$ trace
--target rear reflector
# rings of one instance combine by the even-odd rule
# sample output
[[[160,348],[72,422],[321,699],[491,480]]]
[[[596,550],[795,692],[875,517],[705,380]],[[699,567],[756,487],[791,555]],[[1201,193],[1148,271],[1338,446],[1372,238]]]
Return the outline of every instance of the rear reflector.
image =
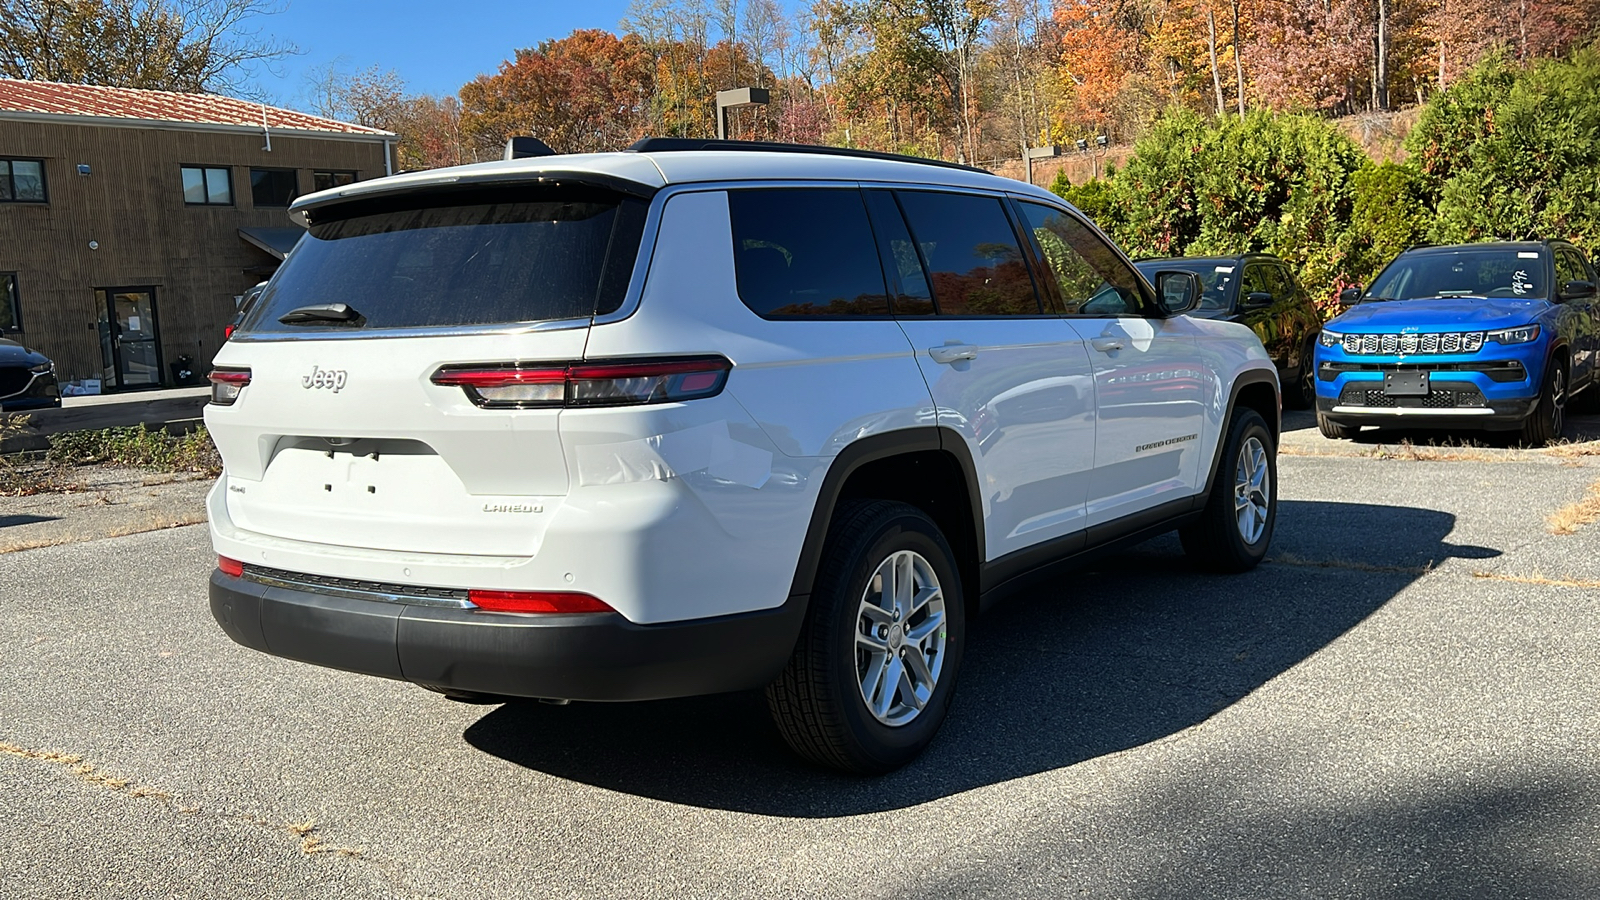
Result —
[[[247,368],[231,369],[219,369],[211,370],[208,377],[212,385],[211,402],[216,405],[231,405],[237,400],[243,388],[249,385],[251,380],[251,370]]]
[[[595,597],[583,593],[569,592],[503,591],[473,589],[468,592],[468,600],[482,610],[497,612],[538,613],[591,613],[614,612],[611,607]]]
[[[444,386],[460,386],[477,406],[488,408],[561,408],[635,405],[685,401],[715,396],[724,388],[732,364],[723,357],[700,357],[687,359],[619,361],[615,362],[540,365],[502,364],[443,367],[432,376],[432,383]]]
[[[242,562],[226,557],[218,556],[218,569],[226,575],[237,578],[243,576],[243,566]]]

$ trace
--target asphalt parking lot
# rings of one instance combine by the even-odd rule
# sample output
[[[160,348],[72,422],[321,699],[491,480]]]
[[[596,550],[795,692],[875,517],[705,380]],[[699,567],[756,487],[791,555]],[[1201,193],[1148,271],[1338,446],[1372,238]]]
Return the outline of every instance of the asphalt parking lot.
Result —
[[[1551,535],[1548,518],[1600,483],[1600,455],[1326,443],[1303,415],[1287,422],[1278,529],[1269,561],[1244,577],[1195,574],[1171,538],[1158,539],[1000,607],[975,629],[952,716],[930,753],[906,770],[874,781],[839,777],[794,762],[769,724],[759,695],[732,695],[635,705],[458,705],[406,685],[298,665],[235,647],[210,620],[204,592],[212,559],[203,525],[0,554],[0,897],[258,897],[1057,897],[1576,898],[1600,895],[1600,526]],[[1594,418],[1574,422],[1582,438],[1600,430]]]

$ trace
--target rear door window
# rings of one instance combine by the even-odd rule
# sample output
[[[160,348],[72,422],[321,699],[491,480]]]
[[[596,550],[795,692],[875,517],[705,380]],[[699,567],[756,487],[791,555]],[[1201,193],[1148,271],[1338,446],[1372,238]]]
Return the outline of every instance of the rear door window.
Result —
[[[1040,204],[1020,202],[1018,206],[1038,246],[1050,274],[1055,278],[1066,314],[1098,316],[1143,315],[1137,276],[1129,265],[1088,227],[1064,212]]]
[[[929,275],[933,296],[939,315],[966,316],[1040,315],[1040,303],[1015,232],[999,198],[965,194],[905,191],[897,193],[912,235]]]
[[[647,202],[608,191],[575,187],[480,190],[455,194],[372,199],[311,212],[313,224],[261,296],[242,331],[268,332],[498,325],[588,317],[616,310],[623,298],[640,244]],[[347,324],[309,319],[300,324],[282,324],[284,314],[307,307],[343,303],[359,316]]]
[[[888,296],[864,202],[859,189],[740,189],[728,193],[739,298],[753,311],[764,317],[789,317],[889,315]]]

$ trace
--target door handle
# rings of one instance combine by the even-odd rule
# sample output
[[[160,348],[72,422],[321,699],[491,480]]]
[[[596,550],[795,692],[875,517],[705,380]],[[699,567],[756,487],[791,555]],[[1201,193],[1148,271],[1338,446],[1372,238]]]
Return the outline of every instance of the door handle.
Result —
[[[971,345],[961,344],[948,344],[943,346],[933,347],[928,349],[929,356],[936,362],[942,364],[950,364],[959,361],[967,361],[975,359],[977,355],[977,348]]]
[[[1098,351],[1108,353],[1124,349],[1124,345],[1121,339],[1114,337],[1097,337],[1090,340],[1092,347]]]

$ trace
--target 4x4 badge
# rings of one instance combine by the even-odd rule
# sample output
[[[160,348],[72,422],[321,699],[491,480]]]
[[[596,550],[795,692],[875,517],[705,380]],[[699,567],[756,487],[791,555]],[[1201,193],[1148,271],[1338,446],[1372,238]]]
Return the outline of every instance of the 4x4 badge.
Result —
[[[323,370],[314,365],[310,374],[302,377],[302,387],[306,389],[329,389],[336,393],[342,390],[346,383],[347,377],[347,370]]]

